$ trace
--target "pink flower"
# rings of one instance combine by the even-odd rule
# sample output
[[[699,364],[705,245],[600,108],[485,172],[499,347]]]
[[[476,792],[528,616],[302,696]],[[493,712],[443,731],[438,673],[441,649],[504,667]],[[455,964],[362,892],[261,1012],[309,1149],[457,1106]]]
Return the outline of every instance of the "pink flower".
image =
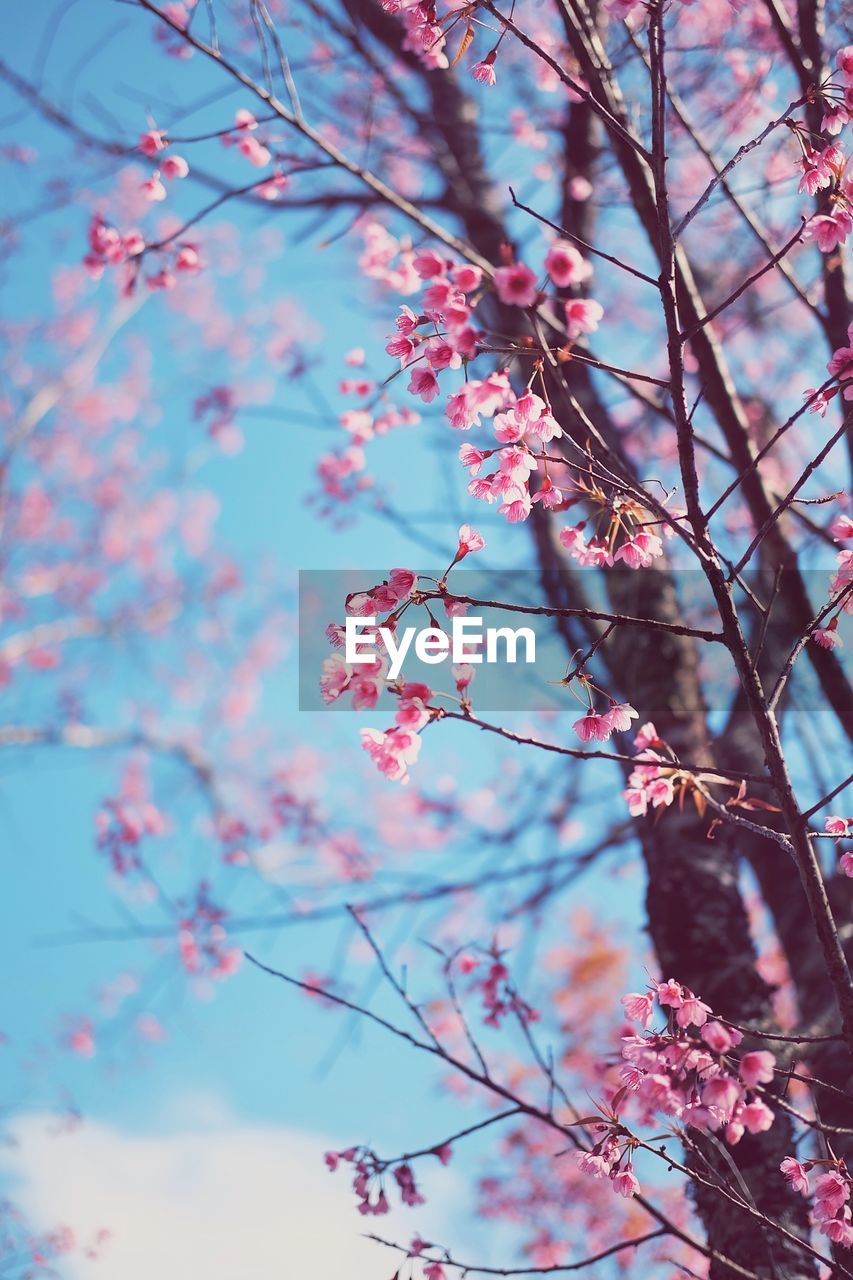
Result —
[[[515,305],[521,307],[532,307],[536,302],[538,294],[537,287],[537,279],[533,271],[521,262],[510,266],[498,268],[494,273],[494,282],[500,301],[507,305]]]
[[[832,215],[818,215],[812,218],[807,229],[807,234],[814,237],[821,252],[826,253],[833,252],[840,244],[844,243],[853,226],[853,217],[845,210],[839,209]]]
[[[629,1019],[641,1023],[647,1031],[653,1018],[654,1003],[652,995],[649,991],[645,993],[630,993],[622,997],[620,1002],[624,1007],[626,1015]]]
[[[139,142],[139,150],[146,156],[151,157],[168,146],[165,131],[153,129],[141,134]]]
[[[727,1074],[720,1074],[707,1082],[702,1089],[702,1101],[705,1105],[714,1109],[719,1112],[724,1121],[728,1120],[741,1096],[741,1089],[737,1081]]]
[[[812,632],[811,639],[820,647],[828,650],[832,650],[843,645],[842,638],[838,632],[836,627],[831,626],[826,628],[817,628]]]
[[[443,275],[448,265],[447,260],[443,258],[435,251],[431,249],[426,249],[418,252],[412,263],[413,268],[419,277],[424,280]]]
[[[354,710],[371,710],[376,706],[380,690],[379,684],[374,680],[369,679],[359,676],[353,680],[351,686],[352,696],[352,705]]]
[[[853,539],[853,517],[845,514],[839,514],[833,521],[830,527],[830,531],[836,541],[845,541]]]
[[[612,1175],[613,1190],[627,1198],[633,1197],[640,1189],[640,1185],[634,1173],[632,1164],[629,1160],[625,1167]]]
[[[781,1162],[780,1169],[786,1180],[794,1190],[803,1195],[808,1195],[810,1188],[808,1174],[804,1166],[793,1157],[789,1156]]]
[[[413,570],[402,568],[393,568],[389,576],[389,584],[398,602],[408,598],[416,584],[417,578]]]
[[[680,1008],[683,1003],[684,995],[684,988],[672,978],[664,982],[657,985],[657,997],[660,1004],[665,1007]]]
[[[578,338],[583,334],[593,333],[597,330],[604,313],[603,307],[596,301],[592,299],[571,299],[565,303],[566,326],[569,339],[574,340]]]
[[[739,1119],[748,1131],[752,1134],[768,1131],[774,1120],[774,1112],[760,1099],[756,1098],[742,1106],[739,1112]]]
[[[845,105],[840,103],[834,103],[824,111],[821,126],[822,130],[832,136],[839,134],[844,126],[850,119],[850,115]]]
[[[624,732],[631,729],[631,720],[639,718],[639,713],[629,704],[612,702],[607,715],[611,728],[615,732]]]
[[[736,1044],[740,1038],[740,1033],[734,1032],[717,1020],[707,1022],[702,1027],[700,1034],[702,1039],[714,1053],[721,1054],[729,1052]]]
[[[676,1013],[676,1020],[678,1025],[683,1028],[693,1025],[700,1027],[704,1026],[711,1011],[710,1007],[685,988],[683,1003]]]
[[[740,1061],[739,1068],[740,1077],[746,1088],[753,1088],[758,1084],[767,1084],[772,1081],[776,1062],[775,1056],[767,1051],[755,1051],[744,1054]]]
[[[424,726],[429,720],[429,714],[420,698],[401,698],[395,714],[395,722],[400,726],[416,732]]]
[[[627,803],[629,812],[632,817],[645,817],[648,811],[648,798],[645,791],[637,788],[628,788],[622,793]]]
[[[269,149],[254,137],[247,134],[240,138],[237,144],[238,150],[254,167],[265,167],[272,161],[272,155]]]
[[[183,179],[189,174],[189,167],[187,162],[183,157],[176,155],[170,155],[163,158],[160,168],[162,175],[168,179]]]
[[[562,546],[573,553],[578,550],[582,549],[585,545],[585,538],[583,532],[583,524],[575,526],[569,526],[560,531],[559,536],[559,540]]]
[[[492,86],[496,85],[496,75],[493,64],[489,59],[493,59],[494,55],[490,54],[486,59],[473,65],[471,71],[473,78],[480,83]]]
[[[549,477],[545,476],[542,480],[540,487],[533,496],[533,503],[540,502],[545,509],[552,509],[562,504],[564,497],[562,491],[555,487]]]
[[[465,264],[460,264],[452,268],[451,274],[454,282],[459,290],[466,294],[470,293],[479,288],[482,282],[483,272],[481,268],[473,265]]]
[[[573,728],[578,737],[584,742],[596,740],[605,741],[609,738],[612,732],[612,727],[607,715],[600,715],[590,709],[585,715],[573,724]]]
[[[668,777],[656,777],[648,783],[647,792],[654,808],[667,807],[673,803],[675,793],[672,780]]]
[[[202,263],[197,250],[194,246],[188,245],[183,245],[178,250],[175,256],[174,263],[176,270],[192,273],[199,271],[202,267]]]
[[[582,282],[591,275],[591,268],[573,244],[564,240],[557,240],[552,244],[545,258],[545,268],[552,281],[559,289]]]
[[[497,509],[511,524],[526,521],[530,514],[532,506],[530,495],[526,493],[521,496],[505,502]]]
[[[828,1216],[835,1216],[838,1212],[850,1198],[850,1186],[844,1177],[836,1170],[832,1170],[817,1177],[815,1185],[816,1213],[819,1217]]]
[[[647,722],[640,728],[635,736],[634,742],[638,750],[642,751],[649,747],[659,746],[663,745],[656,729],[652,722]]]
[[[379,769],[387,778],[405,783],[408,779],[408,766],[417,759],[421,746],[421,737],[416,733],[400,727],[384,732],[369,728],[361,730],[362,747],[369,753]]]
[[[836,837],[842,837],[846,835],[850,824],[850,820],[844,817],[831,815],[825,819],[824,828],[825,832]]]
[[[457,560],[461,559],[468,554],[482,549],[486,546],[484,538],[468,524],[463,524],[459,530],[459,540],[456,555]]]
[[[327,705],[337,700],[350,680],[350,673],[342,657],[338,654],[334,654],[323,661],[320,682],[320,689],[323,702]]]
[[[853,1230],[848,1219],[844,1218],[832,1218],[821,1223],[820,1229],[832,1242],[849,1248],[853,1243]]]
[[[141,189],[145,195],[147,199],[153,202],[157,202],[165,200],[167,194],[166,189],[160,180],[159,172],[155,171],[146,181],[142,183]]]
[[[578,1167],[581,1171],[597,1178],[602,1178],[608,1176],[610,1172],[610,1163],[603,1154],[596,1151],[582,1151],[577,1154],[577,1161]]]
[[[413,394],[418,396],[428,403],[435,399],[439,391],[439,385],[437,376],[431,368],[423,366],[413,370],[407,389]]]
[[[147,277],[146,278],[146,283],[150,289],[154,290],[159,289],[167,290],[175,287],[176,282],[176,278],[165,266],[157,272]]]
[[[845,852],[839,860],[839,866],[844,875],[853,879],[853,852]]]
[[[631,568],[649,568],[653,560],[663,554],[663,546],[662,541],[659,537],[644,530],[640,530],[631,538],[627,540],[619,547],[614,556],[614,562],[621,560]]]

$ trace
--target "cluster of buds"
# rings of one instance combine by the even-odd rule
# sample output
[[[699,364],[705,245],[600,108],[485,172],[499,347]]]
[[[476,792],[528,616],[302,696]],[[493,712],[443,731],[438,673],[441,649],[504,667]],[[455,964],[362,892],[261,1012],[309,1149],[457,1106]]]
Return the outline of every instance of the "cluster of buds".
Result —
[[[138,848],[144,838],[150,836],[161,836],[166,828],[165,820],[159,810],[151,803],[130,804],[123,801],[107,800],[96,816],[96,846],[109,857],[115,874],[123,876],[139,868]]]
[[[226,918],[225,910],[216,906],[208,897],[206,885],[201,884],[192,911],[179,921],[178,946],[181,961],[186,971],[193,976],[223,980],[233,975],[239,967],[242,959],[242,953],[238,947],[230,947],[226,930],[223,923]]]
[[[83,259],[83,264],[92,279],[100,279],[106,267],[125,267],[122,291],[126,297],[133,292],[138,276],[143,253],[148,249],[144,236],[139,230],[133,229],[122,234],[113,226],[107,223],[99,213],[94,213],[90,221],[88,235],[88,251]],[[203,266],[196,243],[178,242],[169,245],[168,252],[170,256],[156,271],[146,277],[147,286],[152,290],[173,288],[177,281],[176,273],[196,274]]]
[[[350,1148],[339,1152],[330,1151],[325,1153],[324,1160],[328,1169],[334,1172],[343,1163],[351,1166],[353,1173],[353,1189],[358,1199],[358,1211],[364,1216],[380,1216],[389,1212],[390,1206],[385,1187],[386,1175],[390,1172],[399,1194],[402,1204],[412,1207],[423,1205],[425,1201],[416,1184],[411,1165],[404,1159],[398,1162],[382,1160],[372,1149],[363,1146]],[[443,1164],[447,1164],[451,1156],[450,1146],[440,1146],[432,1152]]]
[[[510,1014],[516,1015],[522,1023],[528,1024],[539,1020],[539,1013],[520,997],[512,984],[509,969],[496,954],[484,975],[476,979],[473,985],[482,997],[485,1011],[484,1024],[488,1026],[499,1027],[503,1018]]]

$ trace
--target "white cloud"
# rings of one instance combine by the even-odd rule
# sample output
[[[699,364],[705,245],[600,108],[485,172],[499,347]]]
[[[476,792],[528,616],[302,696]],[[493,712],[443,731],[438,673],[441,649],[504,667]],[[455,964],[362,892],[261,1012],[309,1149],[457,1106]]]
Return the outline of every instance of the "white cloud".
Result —
[[[437,1221],[455,1193],[452,1171],[443,1170],[427,1211],[401,1211],[380,1219],[360,1219],[345,1171],[330,1175],[321,1160],[324,1138],[285,1128],[254,1128],[189,1103],[183,1130],[155,1136],[133,1134],[89,1120],[70,1132],[57,1135],[55,1120],[40,1114],[21,1115],[11,1127],[15,1145],[0,1151],[0,1172],[13,1178],[12,1196],[38,1230],[69,1225],[81,1241],[91,1240],[102,1227],[112,1233],[98,1261],[73,1256],[62,1272],[73,1280],[310,1280],[385,1280],[395,1273],[395,1255],[360,1237],[365,1229],[404,1242],[417,1230],[439,1239]]]

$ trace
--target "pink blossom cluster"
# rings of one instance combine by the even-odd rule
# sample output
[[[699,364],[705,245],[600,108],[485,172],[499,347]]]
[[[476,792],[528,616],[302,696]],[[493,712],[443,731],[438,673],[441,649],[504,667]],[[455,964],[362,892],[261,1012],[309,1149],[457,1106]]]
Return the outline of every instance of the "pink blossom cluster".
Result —
[[[150,289],[171,289],[177,282],[176,272],[194,274],[200,271],[203,265],[197,244],[188,242],[169,244],[172,255],[171,267],[164,262],[157,271],[145,278]],[[189,173],[189,165],[182,156],[172,153],[162,156],[157,167],[142,184],[141,190],[147,200],[158,204],[166,199],[168,192],[163,180],[170,181],[187,177]],[[152,127],[140,136],[139,151],[148,158],[153,158],[166,151],[170,144],[165,132]],[[130,291],[136,282],[136,273],[131,271],[126,278],[125,290]],[[140,237],[133,243],[138,246],[136,252],[141,255],[147,247]],[[130,233],[138,237],[140,233]]]
[[[812,641],[825,649],[834,649],[842,646],[843,642],[838,628],[840,613],[853,613],[853,547],[845,547],[836,556],[838,568],[830,583],[829,590],[830,602],[847,593],[839,602],[838,610],[825,626],[818,627],[810,633]],[[840,543],[853,541],[853,518],[846,514],[840,514],[833,520],[830,529],[836,542]],[[850,359],[848,376],[853,377],[853,324],[850,328],[851,347],[847,349]],[[848,390],[853,390],[852,382]]]
[[[511,982],[509,970],[500,958],[494,955],[485,974],[475,980],[473,986],[482,998],[485,1011],[484,1024],[493,1027],[499,1027],[503,1018],[512,1013],[516,1015],[523,1023],[528,1024],[539,1020],[539,1013],[518,995]]]
[[[140,866],[137,850],[145,837],[162,835],[166,829],[166,822],[161,812],[151,802],[130,803],[123,800],[107,800],[96,816],[96,846],[107,854],[116,874],[123,876]]]
[[[446,69],[450,65],[445,50],[446,42],[443,30],[437,19],[435,3],[430,0],[380,0],[385,12],[398,15],[404,24],[406,33],[402,45],[403,49],[416,55],[426,68],[433,69]]]
[[[381,1160],[371,1148],[361,1146],[349,1148],[341,1152],[329,1151],[325,1153],[324,1160],[328,1169],[334,1173],[342,1163],[351,1165],[353,1170],[353,1189],[359,1201],[358,1212],[365,1216],[380,1216],[390,1211],[390,1206],[385,1189],[385,1176],[390,1170],[402,1203],[410,1207],[417,1207],[426,1203],[417,1186],[410,1163],[405,1159],[396,1162]],[[453,1150],[444,1144],[425,1154],[435,1155],[445,1166],[449,1161]]]
[[[735,1145],[746,1132],[755,1134],[769,1129],[775,1116],[759,1094],[774,1079],[775,1055],[765,1050],[748,1051],[735,1058],[733,1052],[744,1038],[738,1030],[713,1018],[711,1008],[681,983],[671,979],[652,985],[647,991],[625,995],[621,1002],[629,1019],[642,1025],[646,1034],[623,1037],[621,1078],[627,1093],[639,1106],[641,1122],[648,1125],[659,1115],[668,1115],[686,1125],[703,1130],[722,1131],[728,1144]],[[663,1013],[667,1023],[665,1031],[649,1031],[656,1014]]]
[[[453,429],[467,431],[489,421],[496,442],[488,446],[463,444],[458,459],[469,473],[468,491],[475,499],[498,505],[498,512],[513,524],[527,520],[537,502],[547,509],[563,509],[581,496],[600,507],[607,524],[601,535],[586,541],[583,524],[563,530],[562,542],[579,563],[600,566],[620,562],[631,568],[647,567],[664,552],[662,539],[651,526],[662,523],[627,495],[608,493],[575,477],[562,460],[548,457],[547,446],[564,434],[546,398],[532,390],[536,371],[519,396],[513,392],[507,370],[500,367],[481,379],[468,377],[468,365],[487,349],[483,335],[474,327],[474,312],[489,283],[479,266],[459,262],[433,249],[407,250],[379,226],[371,223],[369,253],[362,256],[362,268],[409,294],[422,285],[419,311],[403,304],[385,349],[409,373],[408,390],[427,404],[437,399],[445,371],[466,368],[465,382],[446,397],[445,414]],[[543,298],[535,273],[523,263],[512,261],[494,270],[492,284],[499,300],[506,306],[533,307]],[[592,275],[589,264],[570,241],[556,240],[545,257],[545,270],[556,289],[575,289]],[[564,304],[568,343],[596,330],[604,310],[592,299],[571,296]],[[674,532],[664,521],[664,533]]]
[[[823,131],[833,136],[837,135],[841,130],[853,117],[853,44],[840,50],[837,59],[838,82],[831,81],[823,90],[825,109],[821,127]]]
[[[381,730],[370,728],[363,728],[360,732],[362,747],[370,756],[381,773],[391,781],[408,782],[409,766],[415,763],[419,755],[422,741],[417,731],[395,724],[392,728]]]
[[[537,489],[531,490],[531,479],[538,474],[540,462],[533,450],[537,443],[540,448],[563,433],[552,413],[550,405],[528,389],[493,420],[493,429],[498,442],[505,447],[483,451],[466,444],[461,446],[458,457],[472,477],[467,490],[474,497],[490,504],[499,503],[498,510],[511,524],[526,520],[537,502],[549,510],[565,502],[565,493],[549,478],[546,462],[544,474]],[[475,408],[478,415],[494,390],[498,375],[493,375],[481,384],[469,383],[447,402],[452,425]],[[479,473],[488,458],[496,458],[497,469],[485,475]]]
[[[584,531],[586,522],[564,528],[559,535],[561,544],[575,561],[583,566],[611,567],[620,562],[628,568],[635,569],[650,567],[654,560],[663,555],[663,540],[648,528],[649,515],[634,504],[621,504],[617,498],[608,504],[609,524],[604,538],[594,536],[587,541]],[[664,532],[672,537],[672,529],[664,524]]]
[[[409,1247],[408,1258],[423,1258],[423,1272],[424,1280],[447,1280],[447,1273],[440,1262],[423,1257],[424,1251],[434,1247],[416,1235],[412,1240]]]
[[[107,266],[125,268],[122,290],[125,295],[132,293],[138,276],[143,254],[147,251],[146,239],[137,228],[121,233],[97,212],[91,217],[88,233],[89,249],[83,259],[83,264],[91,278],[99,279]],[[170,264],[164,263],[154,272],[146,276],[146,283],[151,290],[173,288],[177,282],[176,273],[194,274],[201,270],[203,265],[197,244],[183,241],[169,245]]]
[[[638,763],[629,776],[626,790],[622,793],[628,804],[629,811],[633,817],[644,817],[651,808],[669,807],[675,798],[675,783],[676,771],[659,752],[667,746],[660,737],[653,723],[648,722],[641,726],[635,737],[635,745],[640,753],[637,757]]]
[[[213,387],[205,394],[196,398],[193,405],[193,416],[196,421],[205,422],[208,436],[216,442],[224,453],[231,455],[238,453],[242,447],[243,435],[235,420],[237,408],[234,392],[231,387],[218,385]]]
[[[451,65],[446,52],[447,41],[442,22],[438,17],[434,0],[381,0],[382,7],[388,13],[398,15],[404,24],[406,33],[402,45],[403,49],[416,55],[426,68],[445,70]],[[470,66],[471,74],[476,81],[494,87],[497,78],[494,68],[497,51],[497,45],[485,57]],[[469,45],[474,30],[473,26],[469,26],[465,42],[461,47],[453,64]],[[460,6],[452,3],[445,18]]]
[[[628,703],[619,703],[611,699],[610,705],[607,711],[600,714],[590,707],[586,714],[574,723],[573,728],[580,739],[585,742],[597,740],[606,742],[614,732],[625,732],[631,729],[631,720],[639,718],[638,712]]]
[[[220,980],[230,977],[237,971],[242,960],[241,949],[227,945],[227,933],[223,923],[227,913],[210,900],[206,883],[202,882],[199,887],[191,910],[179,921],[178,946],[181,962],[188,973],[195,977],[205,977]]]
[[[802,174],[798,190],[813,196],[824,190],[830,191],[828,210],[811,218],[806,233],[813,237],[821,253],[832,253],[845,242],[853,229],[853,176],[847,172],[847,158],[837,143],[815,148],[803,129],[794,126],[802,151]],[[821,129],[831,137],[837,136],[853,116],[853,45],[840,50],[837,61],[838,80],[831,80],[821,88],[824,110]]]
[[[345,662],[340,653],[335,653],[323,661],[320,683],[321,696],[327,705],[333,703],[346,691],[352,695],[352,705],[355,710],[373,709],[384,686],[388,663],[376,650],[373,661],[358,664],[357,668]],[[346,601],[346,611],[349,616],[362,617],[389,615],[381,625],[393,633],[396,628],[398,608],[409,600],[417,584],[417,575],[411,570],[399,568],[391,571],[388,579],[367,591],[350,594]],[[332,622],[327,628],[326,634],[331,644],[338,649],[344,644],[344,628]],[[364,639],[363,651],[367,650],[371,635],[367,628],[361,632]],[[431,692],[424,686],[417,686],[429,697]],[[378,644],[378,634],[374,637]]]
[[[504,306],[534,307],[543,297],[535,273],[525,264],[510,260],[494,270],[491,282],[480,266],[460,261],[429,247],[417,250],[389,233],[378,221],[370,220],[361,225],[365,246],[359,260],[361,271],[401,295],[422,291],[418,310],[403,304],[385,349],[408,373],[408,391],[428,405],[438,398],[446,370],[466,370],[464,383],[447,395],[445,413],[452,428],[467,431],[490,419],[497,444],[486,449],[463,444],[458,457],[469,473],[468,493],[480,500],[498,504],[499,513],[512,523],[527,520],[536,502],[552,510],[575,500],[549,473],[546,445],[563,434],[547,401],[531,389],[535,373],[520,396],[513,392],[506,369],[498,368],[480,380],[468,377],[468,365],[486,349],[484,336],[474,325],[476,307],[491,286]],[[619,558],[636,568],[649,563],[663,551],[660,539],[646,528],[628,528],[632,522],[651,523],[647,512],[633,511],[617,499],[611,521],[625,525],[627,545]],[[545,257],[545,271],[556,289],[575,289],[591,276],[590,265],[570,241],[556,240]],[[563,302],[569,343],[597,329],[604,310],[594,299],[571,297]],[[359,445],[386,427],[363,405],[340,416],[342,425]],[[338,485],[338,466],[347,478],[364,462],[359,458],[324,458],[323,482],[330,492],[352,492],[352,485]],[[483,467],[489,458],[496,464],[484,474]],[[558,458],[553,460],[559,470],[568,471]]]
[[[819,1174],[815,1180],[813,1216],[814,1224],[833,1244],[848,1248],[853,1247],[853,1214],[850,1207],[851,1191],[853,1181],[843,1160],[822,1159],[801,1161],[789,1155],[781,1163],[780,1168],[785,1178],[795,1191],[806,1197],[811,1193],[809,1174],[816,1167],[829,1166],[826,1172]]]
[[[192,47],[163,22],[156,24],[153,31],[154,39],[163,46],[164,52],[173,57],[183,60],[189,59],[193,52]],[[181,32],[187,28],[191,15],[197,4],[197,0],[177,0],[177,2],[162,4],[161,11]]]
[[[584,1173],[599,1179],[609,1179],[614,1192],[630,1199],[640,1191],[640,1184],[635,1174],[631,1154],[632,1147],[630,1141],[622,1141],[612,1129],[602,1124],[601,1128],[606,1130],[606,1136],[596,1142],[589,1151],[580,1151],[577,1156],[578,1168]]]
[[[258,126],[258,122],[252,111],[242,108],[236,111],[234,129],[223,134],[221,138],[222,144],[227,147],[233,147],[252,165],[259,168],[266,167],[272,161],[272,154],[269,148],[255,136]]]

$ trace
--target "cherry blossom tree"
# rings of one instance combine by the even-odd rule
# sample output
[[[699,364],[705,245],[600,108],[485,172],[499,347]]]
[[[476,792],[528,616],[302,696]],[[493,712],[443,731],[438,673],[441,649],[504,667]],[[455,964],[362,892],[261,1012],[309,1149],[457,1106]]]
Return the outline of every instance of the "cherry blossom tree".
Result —
[[[54,127],[68,152],[68,176],[40,175],[21,124],[6,162],[29,174],[32,210],[7,228],[9,258],[45,205],[65,203],[75,229],[56,246],[55,304],[41,319],[10,323],[0,517],[3,527],[0,674],[8,695],[0,742],[7,751],[104,752],[120,771],[95,820],[95,846],[124,901],[148,915],[113,932],[148,941],[199,985],[239,976],[271,1007],[287,985],[339,1012],[350,1011],[433,1061],[464,1112],[457,1127],[377,1153],[354,1123],[326,1164],[351,1178],[359,1213],[380,1218],[397,1199],[413,1210],[411,1239],[378,1238],[377,1275],[447,1280],[467,1274],[638,1273],[797,1280],[853,1274],[853,901],[849,770],[853,696],[841,658],[853,578],[853,521],[844,489],[852,461],[853,339],[845,260],[853,213],[847,127],[853,112],[853,57],[840,4],[818,0],[632,0],[433,4],[426,0],[203,0],[166,5],[130,0],[121,9],[167,70],[171,91],[95,123],[13,65],[0,72],[26,116]],[[282,381],[331,444],[314,449],[310,516],[340,529],[352,555],[363,519],[387,521],[384,575],[341,597],[315,675],[325,702],[357,711],[348,749],[361,783],[343,798],[316,753],[261,723],[265,682],[292,628],[272,565],[241,566],[213,535],[217,502],[194,478],[201,454],[234,454],[254,416],[275,411]],[[380,641],[414,618],[435,629],[478,609],[545,622],[564,647],[557,713],[497,716],[479,707],[477,666],[457,662],[447,683],[392,677]],[[469,1141],[492,1144],[476,1193],[482,1215],[514,1224],[520,1256],[497,1268],[416,1233],[424,1163],[447,1164]],[[342,365],[324,348],[312,289],[295,290],[298,309],[271,299],[266,271],[279,229],[344,251],[377,331],[353,316]],[[256,956],[252,931],[335,917],[346,919],[358,962],[378,974],[390,1003],[379,1012],[338,973],[284,972]],[[649,951],[619,946],[590,901],[567,922],[566,894],[611,857],[643,867]],[[181,415],[194,431],[150,442],[158,350],[132,341],[143,308],[186,356]],[[431,770],[450,740],[470,753],[495,739],[494,809],[435,785]],[[427,903],[440,909],[428,947],[404,973],[385,939],[385,919]],[[440,493],[382,459],[402,430],[453,463]],[[297,852],[281,869],[300,892],[287,908],[243,906],[282,841]],[[373,660],[356,667],[343,650],[346,618],[373,618]],[[61,1042],[83,1057],[98,1052],[98,1019],[75,1014]],[[134,1034],[155,1041],[163,1028],[133,990],[121,993]],[[398,887],[401,860],[440,848],[446,864]],[[163,853],[170,839],[186,840],[203,870],[188,881]],[[449,567],[427,575],[394,550],[405,535]],[[127,705],[124,673],[140,647],[155,675]],[[483,562],[502,585],[486,598],[469,592],[468,566]],[[565,835],[598,787],[608,817]],[[543,965],[518,961],[538,933],[549,942]],[[247,353],[261,348],[276,376],[257,379]]]

